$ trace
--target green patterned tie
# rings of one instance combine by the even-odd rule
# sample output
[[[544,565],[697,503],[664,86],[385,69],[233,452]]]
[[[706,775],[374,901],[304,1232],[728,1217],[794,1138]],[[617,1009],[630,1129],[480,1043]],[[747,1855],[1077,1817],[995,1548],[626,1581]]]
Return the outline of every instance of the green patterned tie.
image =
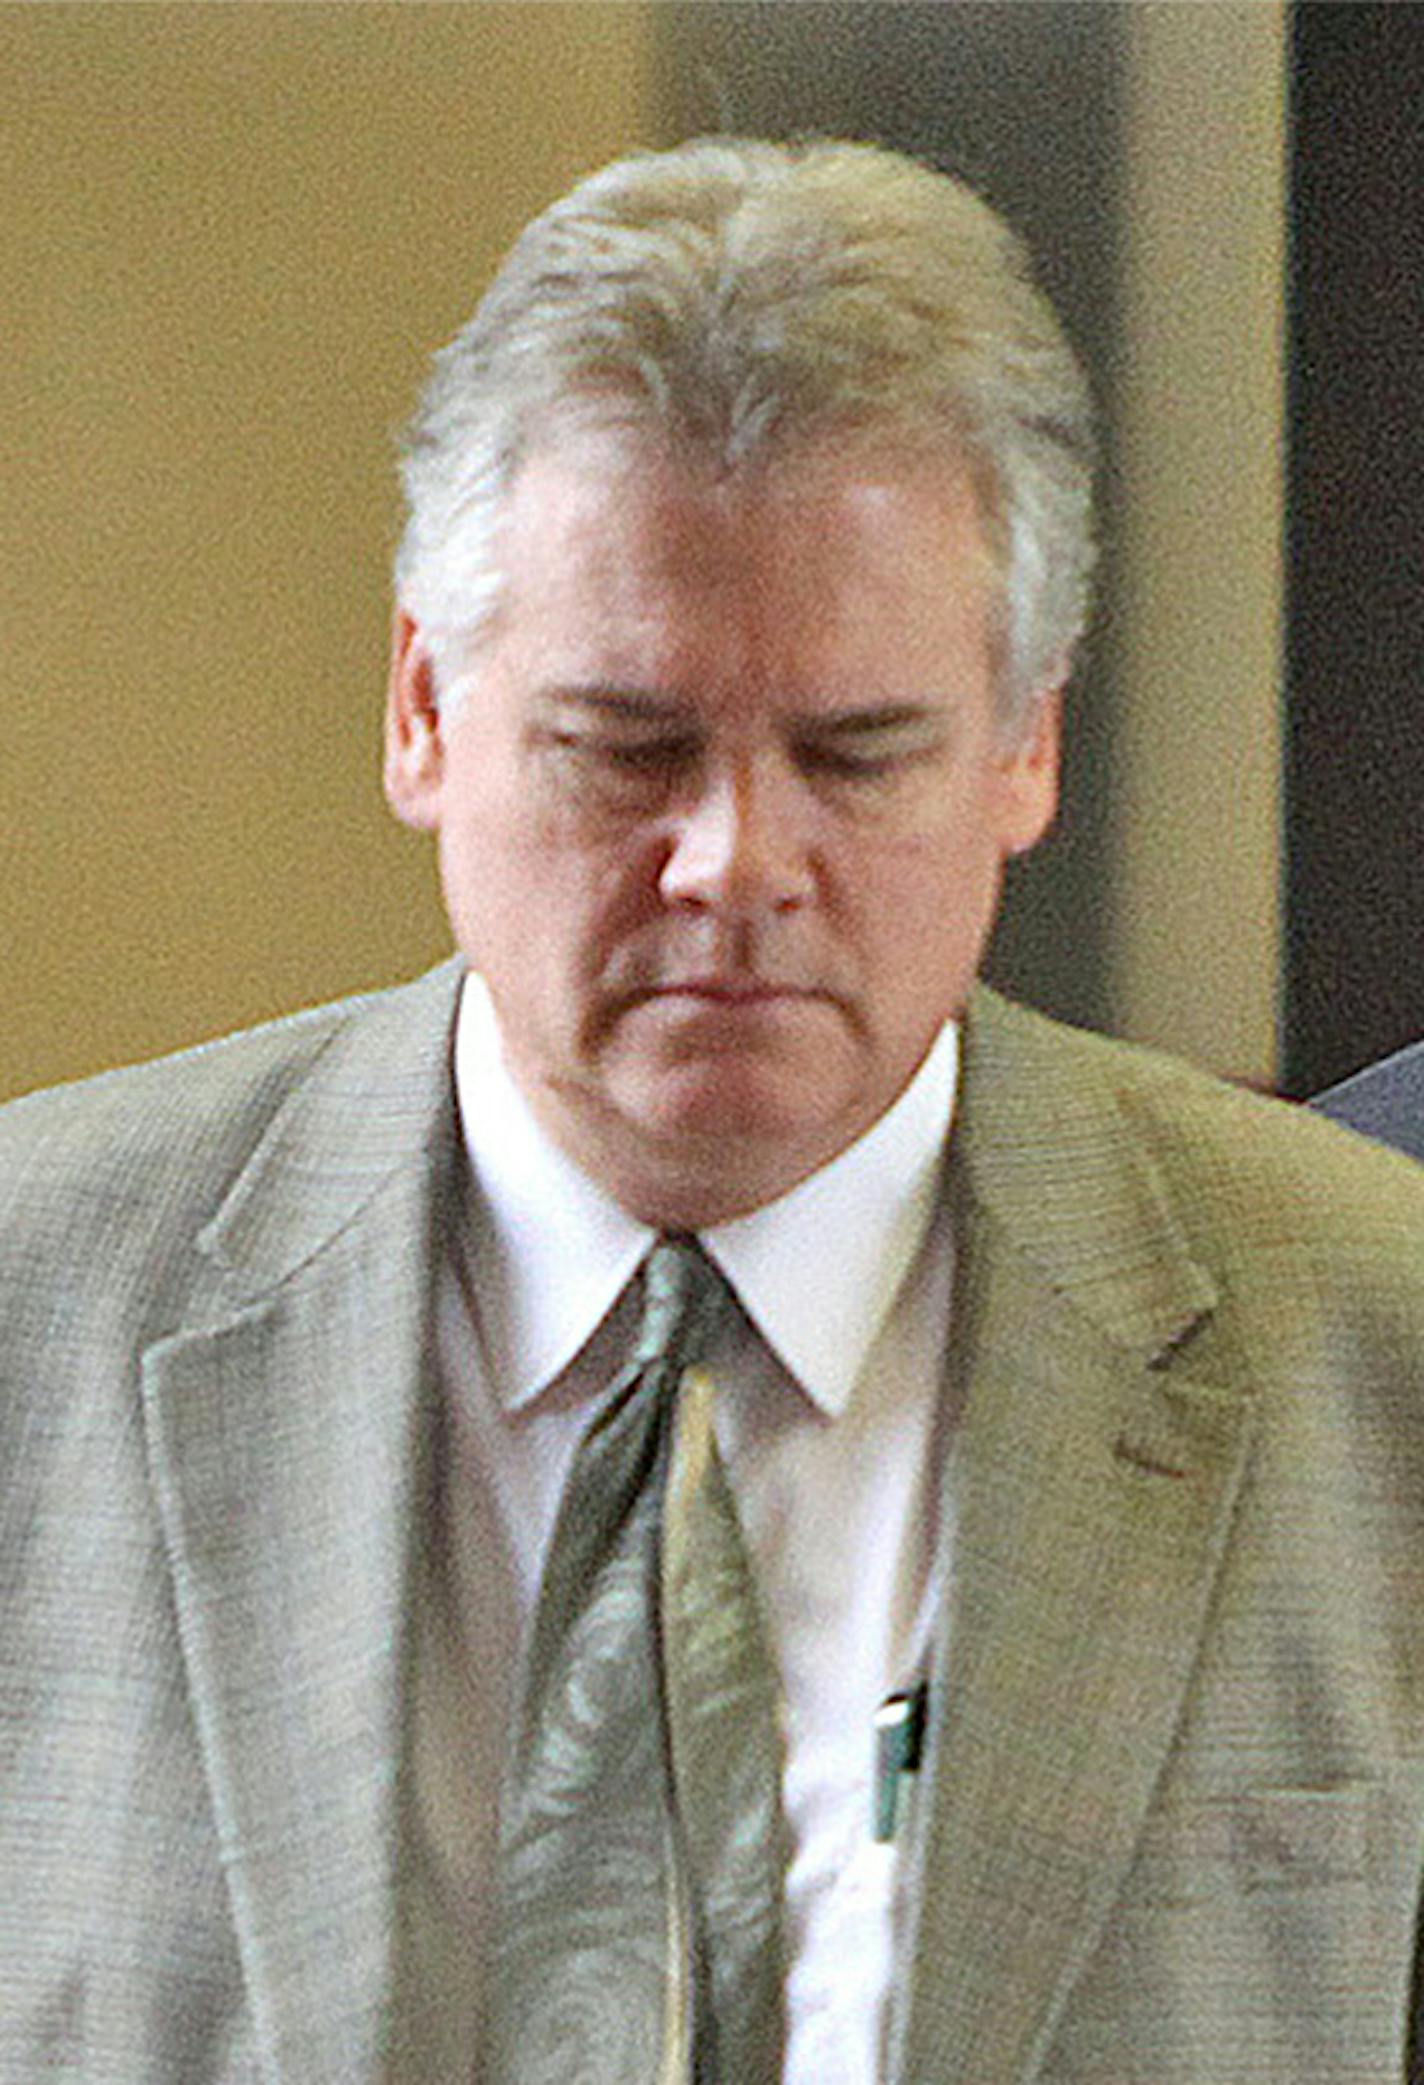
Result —
[[[562,1500],[536,1611],[501,1829],[499,1906],[490,1969],[489,2061],[477,2070],[481,2085],[779,2085],[784,2037],[781,1899],[787,1848],[779,1797],[781,1754],[775,1682],[736,1516],[711,1429],[712,1383],[696,1364],[733,1299],[694,1239],[672,1236],[658,1242],[645,1264],[643,1321],[633,1362],[582,1442]]]

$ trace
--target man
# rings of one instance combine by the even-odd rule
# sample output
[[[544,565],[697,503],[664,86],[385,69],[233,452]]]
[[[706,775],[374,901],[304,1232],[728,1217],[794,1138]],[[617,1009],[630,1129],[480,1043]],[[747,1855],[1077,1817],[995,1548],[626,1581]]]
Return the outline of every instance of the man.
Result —
[[[1424,1159],[1424,1045],[1413,1044],[1368,1067],[1318,1096],[1314,1104],[1321,1112],[1378,1141],[1390,1145],[1416,1159]]]
[[[532,225],[436,374],[410,443],[389,700],[387,794],[403,819],[435,834],[460,961],[424,981],[10,1109],[3,1128],[5,1843],[2,2075],[120,2081],[709,2080],[725,2085],[1221,2085],[1400,2078],[1424,1843],[1422,1183],[1322,1123],[1012,1009],[973,986],[1007,858],[1038,839],[1055,810],[1060,709],[1090,568],[1087,409],[1080,374],[1008,231],[962,186],[870,148],[703,142],[606,169]]]

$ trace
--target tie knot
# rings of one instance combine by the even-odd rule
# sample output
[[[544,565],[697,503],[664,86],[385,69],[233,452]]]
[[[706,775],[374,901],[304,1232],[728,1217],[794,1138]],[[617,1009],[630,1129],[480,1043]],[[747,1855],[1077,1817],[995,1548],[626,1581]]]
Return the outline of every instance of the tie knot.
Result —
[[[635,1358],[639,1367],[662,1361],[677,1369],[689,1366],[706,1352],[720,1319],[731,1300],[722,1276],[691,1235],[669,1234],[657,1241],[644,1264],[643,1310]]]

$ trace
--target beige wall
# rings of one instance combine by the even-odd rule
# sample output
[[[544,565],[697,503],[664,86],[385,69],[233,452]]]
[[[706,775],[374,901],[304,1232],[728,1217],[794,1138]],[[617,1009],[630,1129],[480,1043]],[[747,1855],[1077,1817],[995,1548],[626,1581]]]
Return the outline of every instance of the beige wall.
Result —
[[[412,403],[428,349],[461,321],[496,256],[526,217],[585,169],[647,138],[647,10],[637,5],[482,4],[458,6],[15,6],[0,8],[0,69],[6,104],[0,231],[6,346],[0,365],[0,945],[0,1094],[69,1076],[420,967],[447,947],[427,848],[385,815],[376,783],[389,551],[397,519],[390,439]]]
[[[1165,1046],[1219,1071],[1269,1086],[1275,1077],[1281,962],[1279,887],[1284,406],[1285,19],[1277,0],[1142,0],[1128,10],[1129,95],[1124,270],[1126,358],[1120,395],[1123,481],[1121,582],[1112,609],[1119,647],[1121,709],[1113,750],[1116,831],[1110,886],[1113,1024],[1120,1033]]]
[[[658,0],[602,4],[224,5],[0,5],[7,139],[0,180],[7,353],[0,357],[0,952],[0,1095],[144,1054],[420,967],[448,945],[428,848],[385,814],[376,781],[389,552],[398,515],[390,451],[433,344],[449,335],[518,225],[581,171],[661,131],[651,83]],[[1277,806],[1284,16],[1278,0],[1141,0],[1129,9],[1123,586],[1108,609],[1120,638],[1124,701],[1112,760],[1117,822],[1109,895],[1114,1026],[1242,1076],[1272,1077],[1278,980]]]

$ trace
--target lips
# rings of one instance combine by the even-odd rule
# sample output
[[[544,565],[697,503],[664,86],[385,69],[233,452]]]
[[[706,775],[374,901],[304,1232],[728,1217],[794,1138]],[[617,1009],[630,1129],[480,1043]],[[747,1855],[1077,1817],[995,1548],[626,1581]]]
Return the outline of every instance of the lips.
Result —
[[[809,988],[755,979],[710,977],[671,981],[648,989],[648,998],[686,997],[731,1007],[765,1004],[821,996]]]

